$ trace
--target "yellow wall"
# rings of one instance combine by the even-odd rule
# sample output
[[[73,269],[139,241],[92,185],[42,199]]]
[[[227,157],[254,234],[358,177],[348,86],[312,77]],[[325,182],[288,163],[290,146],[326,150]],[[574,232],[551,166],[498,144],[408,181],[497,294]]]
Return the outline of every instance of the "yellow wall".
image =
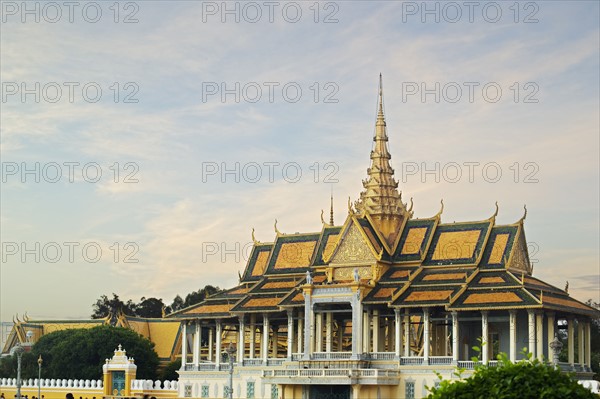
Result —
[[[74,388],[70,389],[62,388],[41,388],[41,395],[44,395],[44,399],[65,399],[67,393],[72,393],[75,399],[94,399],[92,398],[101,399],[103,396],[103,389],[86,389]],[[135,396],[142,397],[145,395],[154,396],[157,398],[175,398],[178,396],[177,391],[149,390],[133,390],[130,395]],[[0,393],[4,393],[6,399],[13,399],[16,394],[16,388],[12,387],[0,387]],[[28,387],[26,388],[22,387],[21,390],[21,396],[28,395],[29,399],[38,394],[37,388]]]

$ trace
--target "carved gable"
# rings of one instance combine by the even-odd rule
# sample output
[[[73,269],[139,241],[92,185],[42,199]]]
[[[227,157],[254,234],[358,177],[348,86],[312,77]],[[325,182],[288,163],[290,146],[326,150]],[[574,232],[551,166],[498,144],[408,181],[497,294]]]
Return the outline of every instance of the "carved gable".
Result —
[[[341,240],[336,252],[331,259],[330,264],[337,264],[360,263],[364,264],[376,262],[376,259],[370,247],[356,225],[352,221],[346,233]]]
[[[527,245],[523,231],[521,230],[518,238],[518,242],[510,261],[507,269],[515,270],[530,275],[532,274],[532,268],[529,257]]]

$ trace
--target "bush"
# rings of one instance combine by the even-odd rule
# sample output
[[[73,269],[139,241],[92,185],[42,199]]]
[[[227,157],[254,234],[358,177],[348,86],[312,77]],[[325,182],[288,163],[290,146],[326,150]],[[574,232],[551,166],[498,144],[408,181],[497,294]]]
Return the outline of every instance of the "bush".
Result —
[[[515,363],[510,362],[505,353],[498,356],[499,363],[497,367],[481,366],[477,367],[475,373],[467,379],[453,382],[447,380],[441,381],[440,387],[430,389],[429,399],[477,399],[481,398],[508,399],[598,399],[591,391],[580,385],[570,376],[551,366],[543,363],[538,360],[525,359]]]

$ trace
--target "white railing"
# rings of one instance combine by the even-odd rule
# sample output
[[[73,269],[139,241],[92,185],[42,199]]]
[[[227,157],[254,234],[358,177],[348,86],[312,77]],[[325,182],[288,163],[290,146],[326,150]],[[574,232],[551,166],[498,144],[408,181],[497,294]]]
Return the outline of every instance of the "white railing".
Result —
[[[315,352],[311,354],[311,360],[347,360],[351,358],[352,354],[352,352]]]
[[[40,379],[40,387],[45,388],[67,388],[90,389],[102,389],[103,385],[102,380],[65,379]],[[0,387],[16,387],[16,378],[2,378],[0,381]],[[22,379],[22,387],[27,388],[34,388],[38,386],[38,379]]]
[[[163,382],[159,380],[154,381],[152,380],[131,380],[131,390],[156,390],[177,391],[178,387],[178,381],[169,381],[167,380]]]
[[[272,359],[268,359],[267,362],[267,366],[280,366],[288,359],[284,359],[274,358]]]
[[[199,371],[206,371],[213,370],[216,368],[216,364],[214,363],[199,363],[197,369]]]
[[[424,359],[423,357],[401,357],[400,360],[400,365],[423,365]]]
[[[243,365],[246,366],[261,366],[263,362],[263,360],[261,359],[244,359],[243,361]]]
[[[429,359],[429,364],[432,365],[451,365],[453,361],[453,360],[452,356],[430,356]]]
[[[99,390],[103,389],[103,380],[65,379],[40,379],[40,388],[48,389],[49,388],[61,389],[94,390]],[[136,390],[161,390],[176,391],[178,387],[177,381],[143,380],[131,380],[131,389]],[[22,379],[22,388],[38,388],[38,379]],[[16,387],[16,378],[2,378],[0,381],[0,387]]]
[[[375,369],[285,369],[281,370],[262,370],[262,377],[302,377],[321,378],[336,377],[359,378],[378,378],[382,377],[389,378],[397,378],[399,375],[399,371],[395,370]]]
[[[470,369],[474,369],[476,365],[480,365],[483,364],[479,361],[476,362],[472,361],[458,361],[458,364],[457,364],[459,368]]]
[[[369,354],[371,360],[395,360],[396,356],[394,352],[374,352]]]
[[[304,354],[302,353],[293,353],[292,356],[292,361],[297,361],[301,360]]]

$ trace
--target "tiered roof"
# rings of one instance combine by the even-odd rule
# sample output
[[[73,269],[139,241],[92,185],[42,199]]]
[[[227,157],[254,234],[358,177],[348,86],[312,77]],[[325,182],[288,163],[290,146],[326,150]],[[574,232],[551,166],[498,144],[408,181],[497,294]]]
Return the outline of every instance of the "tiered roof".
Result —
[[[595,317],[600,316],[598,311],[570,297],[568,293],[533,277],[524,230],[525,213],[521,219],[510,225],[495,225],[498,207],[490,218],[476,222],[442,223],[443,201],[441,210],[431,218],[413,219],[412,203],[409,209],[401,200],[390,164],[391,156],[387,147],[388,138],[383,110],[383,95],[380,81],[379,105],[368,177],[363,183],[364,190],[353,206],[349,201],[347,218],[342,226],[333,226],[333,217],[328,224],[320,217],[323,225],[320,232],[298,234],[283,234],[275,228],[276,234],[273,243],[262,243],[254,240],[254,246],[238,287],[219,293],[203,302],[169,316],[183,319],[236,317],[245,313],[271,313],[304,306],[303,290],[310,286],[362,284],[363,303],[367,305],[408,308],[427,307],[441,307],[448,311],[460,311],[494,309],[546,309]]]

